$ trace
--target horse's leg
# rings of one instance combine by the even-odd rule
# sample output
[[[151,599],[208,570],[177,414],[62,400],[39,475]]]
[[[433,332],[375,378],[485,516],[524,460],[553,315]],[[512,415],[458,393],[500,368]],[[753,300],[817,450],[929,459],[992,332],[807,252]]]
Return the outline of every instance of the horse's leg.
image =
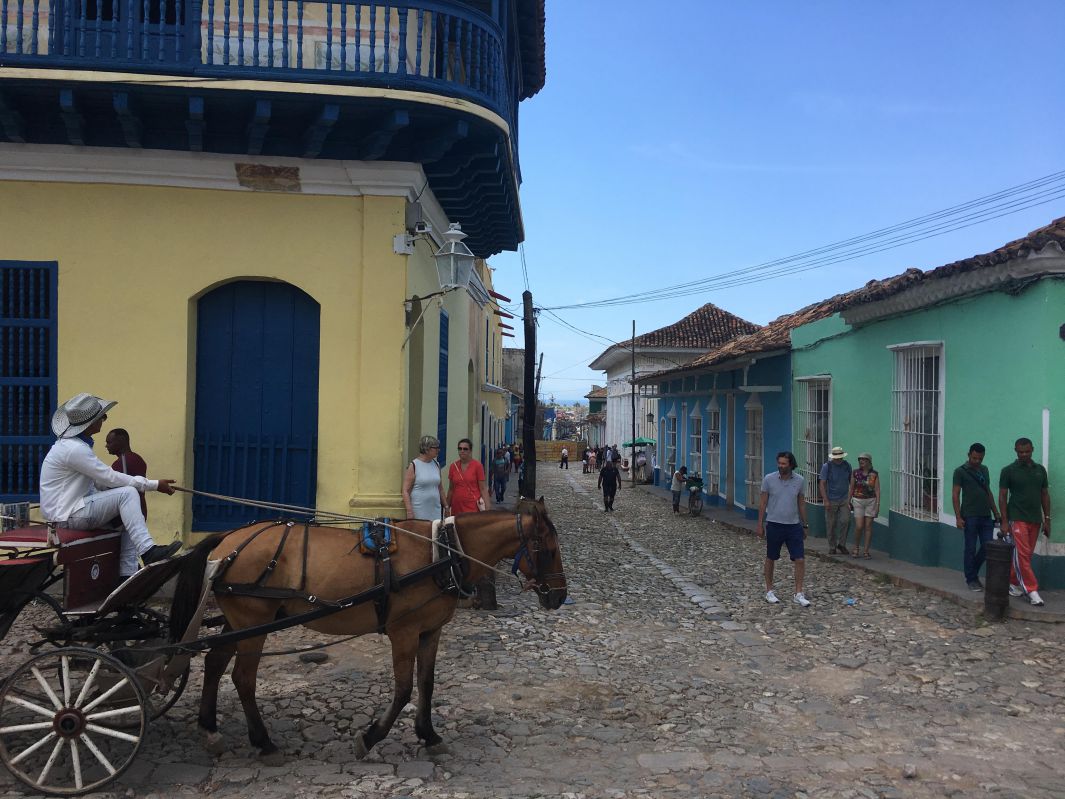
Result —
[[[391,642],[394,677],[394,694],[392,702],[384,716],[371,722],[363,734],[356,736],[356,756],[361,759],[378,742],[386,737],[403,707],[409,702],[413,692],[413,677],[415,656],[418,648],[418,635],[416,630],[411,627],[387,632]]]
[[[278,753],[278,749],[271,740],[258,708],[256,700],[256,688],[257,672],[266,636],[259,636],[254,638],[242,640],[237,643],[237,659],[233,671],[232,678],[244,710],[248,726],[249,739],[253,747],[259,748],[261,757],[267,758]]]
[[[199,727],[206,733],[206,748],[213,754],[222,754],[221,736],[217,733],[217,704],[220,681],[236,650],[235,643],[210,649],[205,658],[203,685],[198,720]],[[227,626],[224,631],[229,631]]]
[[[417,736],[425,742],[425,746],[429,747],[439,744],[442,740],[433,728],[431,716],[431,701],[434,688],[436,659],[442,627],[422,633],[419,639],[417,658],[417,674],[418,698],[415,729]]]

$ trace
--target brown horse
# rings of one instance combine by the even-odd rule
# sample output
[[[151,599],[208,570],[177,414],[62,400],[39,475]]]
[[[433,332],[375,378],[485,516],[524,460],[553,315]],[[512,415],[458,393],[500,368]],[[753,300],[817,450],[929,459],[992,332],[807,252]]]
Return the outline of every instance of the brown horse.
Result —
[[[215,596],[225,618],[227,631],[237,632],[307,612],[335,600],[350,597],[377,584],[374,558],[359,553],[357,546],[361,533],[333,527],[311,527],[305,537],[302,525],[266,524],[252,525],[200,543],[194,555],[203,561],[225,559],[239,549],[239,553],[215,580]],[[442,741],[432,725],[431,707],[437,651],[442,628],[454,615],[458,597],[441,589],[431,575],[391,593],[383,628],[391,642],[394,677],[394,697],[386,712],[356,738],[356,754],[360,758],[387,735],[402,708],[411,698],[417,664],[418,701],[415,724],[416,735],[429,747]],[[566,585],[556,531],[540,502],[523,502],[519,514],[499,511],[458,515],[454,525],[468,568],[465,582],[472,585],[490,572],[483,564],[495,564],[504,557],[515,558],[528,588],[534,588],[544,609],[557,609],[566,598]],[[266,634],[218,645],[206,654],[199,724],[208,733],[208,745],[219,745],[216,716],[219,682],[233,656],[237,655],[232,677],[247,719],[249,739],[264,758],[278,760],[277,750],[262,719],[255,698],[257,672]],[[374,602],[367,602],[303,623],[310,629],[333,636],[369,633],[380,629]],[[429,541],[393,530],[399,549],[390,557],[396,580],[433,562]],[[194,607],[203,588],[194,578],[178,585],[174,607]],[[257,583],[275,590],[274,598],[227,594],[224,585]],[[404,529],[428,537],[432,525],[427,521],[408,520],[397,523]],[[285,597],[286,592],[313,596],[314,604],[303,598]],[[280,543],[288,528],[288,541]]]

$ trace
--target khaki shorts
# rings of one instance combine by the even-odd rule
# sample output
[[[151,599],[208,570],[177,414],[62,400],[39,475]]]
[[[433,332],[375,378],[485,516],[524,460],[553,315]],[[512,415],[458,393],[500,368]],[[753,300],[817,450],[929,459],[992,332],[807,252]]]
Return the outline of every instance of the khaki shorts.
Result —
[[[853,498],[851,500],[854,512],[855,518],[865,517],[876,518],[877,500],[874,496],[873,498]]]

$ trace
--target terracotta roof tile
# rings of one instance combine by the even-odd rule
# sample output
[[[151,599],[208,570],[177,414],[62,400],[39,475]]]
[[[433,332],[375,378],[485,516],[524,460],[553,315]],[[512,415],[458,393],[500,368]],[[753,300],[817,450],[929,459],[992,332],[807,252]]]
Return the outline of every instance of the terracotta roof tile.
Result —
[[[872,280],[862,287],[807,306],[795,312],[781,316],[755,332],[726,342],[681,368],[659,372],[659,375],[715,365],[746,355],[790,347],[790,330],[827,317],[855,306],[885,299],[918,284],[947,278],[977,269],[992,267],[1041,249],[1051,242],[1056,242],[1065,249],[1065,216],[1048,225],[1032,232],[989,253],[977,255],[926,271],[912,268],[898,275],[881,280]],[[640,382],[647,382],[647,376]]]
[[[585,398],[592,399],[607,398],[608,395],[606,387],[594,386],[592,391],[585,395]]]

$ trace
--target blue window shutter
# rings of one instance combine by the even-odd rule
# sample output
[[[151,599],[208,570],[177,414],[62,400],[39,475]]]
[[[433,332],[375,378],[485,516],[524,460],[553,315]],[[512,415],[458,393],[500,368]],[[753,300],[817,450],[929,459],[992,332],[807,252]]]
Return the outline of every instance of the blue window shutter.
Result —
[[[448,394],[448,353],[449,331],[449,317],[446,311],[441,310],[440,317],[439,350],[439,376],[437,437],[441,443],[438,458],[441,465],[445,464],[448,456],[447,445],[447,416]]]
[[[57,262],[0,261],[0,501],[36,501],[39,496],[39,468],[54,439],[49,422],[57,405]]]

